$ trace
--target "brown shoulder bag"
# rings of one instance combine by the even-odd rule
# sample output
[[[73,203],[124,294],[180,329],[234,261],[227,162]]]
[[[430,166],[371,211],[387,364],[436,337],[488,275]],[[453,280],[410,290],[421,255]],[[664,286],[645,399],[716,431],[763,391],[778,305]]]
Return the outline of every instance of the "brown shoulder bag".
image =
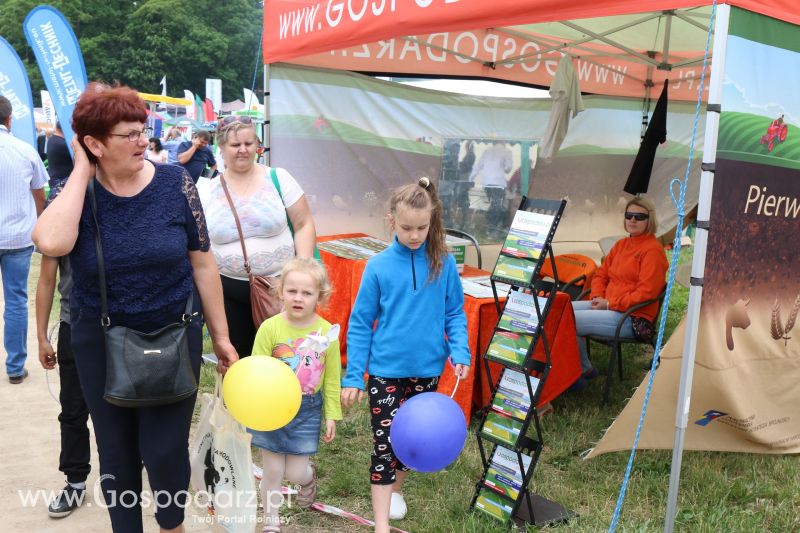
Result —
[[[225,181],[224,176],[220,174],[219,178],[224,192],[231,209],[237,228],[243,253],[244,266],[249,278],[251,307],[253,322],[257,328],[267,319],[279,313],[283,307],[277,291],[278,277],[261,276],[252,274],[239,218]]]

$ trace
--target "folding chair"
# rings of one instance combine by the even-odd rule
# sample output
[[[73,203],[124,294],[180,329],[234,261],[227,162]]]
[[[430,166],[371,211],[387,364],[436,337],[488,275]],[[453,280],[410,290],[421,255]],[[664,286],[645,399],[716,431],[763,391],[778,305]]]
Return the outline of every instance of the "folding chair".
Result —
[[[539,277],[554,279],[559,291],[569,294],[571,300],[581,300],[588,296],[592,279],[597,269],[597,265],[593,259],[587,256],[578,254],[562,254],[554,256],[558,278],[556,281],[552,268],[551,262],[547,258],[543,263],[539,272]]]
[[[623,238],[627,237],[627,235],[616,235],[614,236],[609,236],[601,238],[598,242],[600,248],[604,259],[608,254],[616,243]]]
[[[471,242],[471,244],[475,247],[477,256],[477,265],[478,269],[482,269],[482,259],[480,247],[478,242],[476,238],[472,235],[468,233],[464,232],[460,230],[449,228],[445,228],[445,233],[452,236],[465,239]]]
[[[613,336],[585,336],[586,341],[587,353],[591,359],[590,345],[592,341],[598,342],[611,348],[606,380],[604,386],[603,398],[601,404],[605,405],[608,401],[615,362],[618,364],[618,373],[621,381],[623,376],[622,361],[622,344],[648,344],[655,347],[656,335],[650,342],[638,340],[634,338],[622,337],[620,333],[624,322],[631,314],[637,310],[652,304],[658,302],[658,309],[654,323],[658,324],[658,317],[662,309],[664,299],[667,289],[663,289],[661,293],[655,298],[635,305],[629,308],[620,318]]]

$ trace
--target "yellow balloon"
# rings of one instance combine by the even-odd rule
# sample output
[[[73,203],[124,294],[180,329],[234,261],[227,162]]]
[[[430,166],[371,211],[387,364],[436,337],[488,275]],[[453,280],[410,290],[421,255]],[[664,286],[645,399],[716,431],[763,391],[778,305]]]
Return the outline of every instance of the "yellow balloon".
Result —
[[[295,374],[288,365],[273,357],[253,355],[240,360],[231,366],[224,377],[222,388],[223,398],[231,415],[246,427],[262,431],[272,431],[287,425],[296,415],[300,406],[302,393],[300,384]]]

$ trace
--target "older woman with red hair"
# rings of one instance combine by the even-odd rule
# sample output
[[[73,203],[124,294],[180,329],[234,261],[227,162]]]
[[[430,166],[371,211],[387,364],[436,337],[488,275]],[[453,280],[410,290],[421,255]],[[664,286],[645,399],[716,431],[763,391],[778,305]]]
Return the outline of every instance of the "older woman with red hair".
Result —
[[[239,358],[229,340],[218,270],[209,249],[209,240],[203,213],[194,184],[181,166],[155,165],[143,157],[148,144],[145,104],[131,88],[91,83],[78,101],[72,116],[74,168],[61,192],[39,219],[32,237],[42,253],[55,258],[69,253],[74,285],[71,299],[72,345],[81,385],[93,423],[99,454],[102,485],[114,532],[142,532],[142,463],[146,469],[155,499],[155,515],[162,532],[182,532],[189,477],[188,438],[195,396],[159,407],[121,407],[105,401],[106,351],[101,312],[95,233],[99,232],[106,275],[108,313],[112,323],[148,332],[179,321],[191,295],[197,312],[201,306],[222,371]],[[189,326],[189,350],[193,370],[198,378],[202,345],[202,322],[196,319]],[[89,200],[92,193],[96,199],[96,226]],[[94,192],[87,193],[87,186],[94,179]]]

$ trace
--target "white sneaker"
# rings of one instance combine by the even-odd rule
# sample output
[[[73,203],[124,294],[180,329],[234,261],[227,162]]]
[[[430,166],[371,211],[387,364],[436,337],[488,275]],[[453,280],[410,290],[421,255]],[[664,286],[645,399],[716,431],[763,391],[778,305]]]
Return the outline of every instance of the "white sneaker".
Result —
[[[392,492],[391,497],[390,509],[389,514],[389,518],[393,520],[398,520],[402,519],[406,516],[407,510],[407,506],[404,499],[402,493]]]

